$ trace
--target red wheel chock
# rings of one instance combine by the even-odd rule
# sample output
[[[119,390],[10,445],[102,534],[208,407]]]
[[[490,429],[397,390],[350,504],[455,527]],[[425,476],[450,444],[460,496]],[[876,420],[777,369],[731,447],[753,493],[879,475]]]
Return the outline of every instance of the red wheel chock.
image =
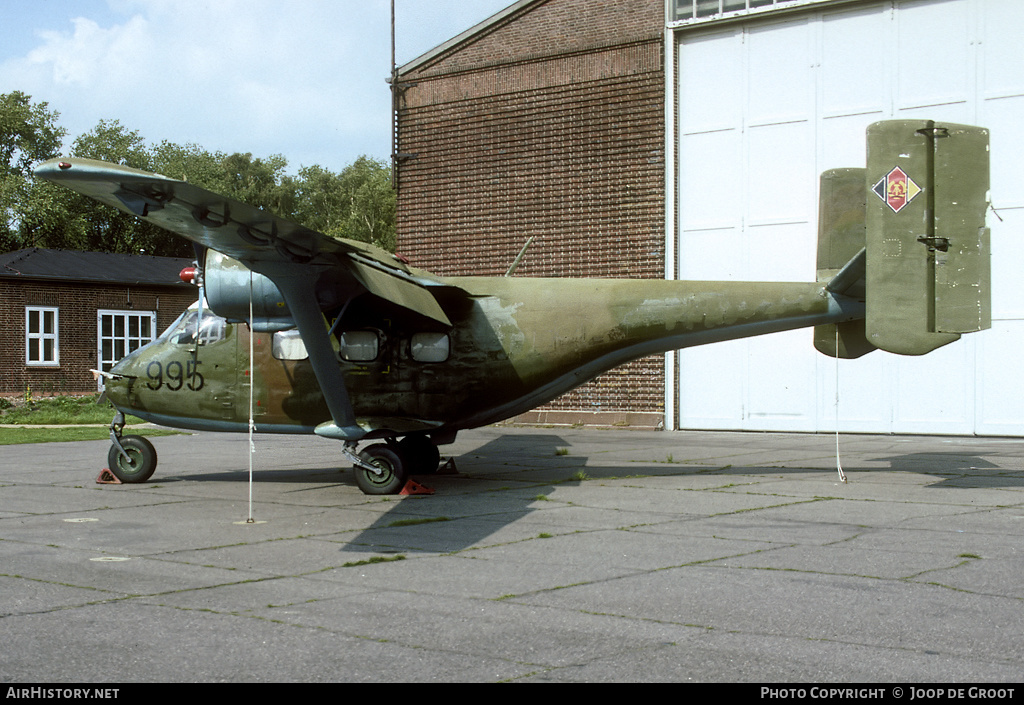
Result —
[[[398,494],[401,495],[432,495],[435,491],[434,489],[423,485],[410,478],[409,478],[403,488]]]
[[[108,468],[104,468],[96,479],[96,484],[113,484],[117,485],[122,484],[121,480],[116,477]]]

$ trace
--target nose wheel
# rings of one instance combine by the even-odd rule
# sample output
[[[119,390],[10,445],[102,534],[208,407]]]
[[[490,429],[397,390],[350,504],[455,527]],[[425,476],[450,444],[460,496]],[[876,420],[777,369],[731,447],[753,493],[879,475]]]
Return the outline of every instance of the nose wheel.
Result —
[[[116,443],[111,445],[108,455],[108,463],[110,471],[123,483],[142,483],[149,479],[155,471],[157,463],[157,456],[155,448],[149,440],[141,436],[121,436]]]
[[[155,471],[157,463],[157,456],[155,448],[149,440],[141,436],[123,436],[122,432],[126,422],[123,412],[117,411],[110,425],[111,446],[107,458],[110,472],[122,483],[142,483],[149,479]]]

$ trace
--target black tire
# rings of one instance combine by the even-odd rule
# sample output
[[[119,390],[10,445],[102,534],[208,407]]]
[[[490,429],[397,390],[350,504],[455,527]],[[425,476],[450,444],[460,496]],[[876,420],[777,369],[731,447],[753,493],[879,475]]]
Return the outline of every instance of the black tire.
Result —
[[[436,445],[426,435],[411,435],[404,438],[398,445],[398,450],[406,465],[409,475],[431,475],[437,472],[440,462],[440,453]]]
[[[365,462],[382,470],[383,475],[377,475],[370,471],[359,467],[354,468],[357,485],[365,494],[374,495],[396,494],[404,487],[407,474],[400,454],[385,444],[378,444],[367,448],[360,453],[360,458]]]
[[[157,465],[157,456],[155,448],[149,440],[140,436],[124,436],[119,439],[122,446],[129,457],[127,460],[113,443],[108,453],[108,462],[110,471],[123,483],[143,483],[153,475]]]

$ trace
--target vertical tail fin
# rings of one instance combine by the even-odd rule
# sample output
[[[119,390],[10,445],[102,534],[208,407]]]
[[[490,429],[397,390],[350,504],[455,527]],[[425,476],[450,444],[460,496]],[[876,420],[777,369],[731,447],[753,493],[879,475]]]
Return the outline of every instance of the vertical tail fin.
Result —
[[[868,130],[868,204],[866,214],[867,238],[867,335],[872,344],[894,353],[922,355],[959,338],[960,333],[982,330],[991,326],[990,301],[989,232],[985,225],[989,183],[989,135],[987,129],[928,121],[890,121],[873,124]]]
[[[989,185],[989,131],[983,128],[929,121],[900,120],[875,123],[867,130],[867,169],[833,170],[822,175],[819,233],[818,280],[831,280],[843,263],[866,246],[866,320],[839,324],[839,351],[836,347],[836,326],[817,326],[814,346],[824,354],[855,358],[877,348],[900,354],[921,355],[958,339],[961,334],[991,327],[989,230],[985,225]]]
[[[817,281],[828,282],[830,291],[864,301],[864,272],[866,170],[862,168],[831,169],[821,174],[817,266]],[[816,326],[814,330],[814,347],[825,355],[847,359],[860,357],[876,349],[866,338],[864,319]]]

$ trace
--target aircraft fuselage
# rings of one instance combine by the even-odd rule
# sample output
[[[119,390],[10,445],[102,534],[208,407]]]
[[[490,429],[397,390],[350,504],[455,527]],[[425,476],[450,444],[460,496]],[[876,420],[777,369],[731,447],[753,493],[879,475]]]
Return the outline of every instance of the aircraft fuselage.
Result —
[[[395,310],[387,302],[369,295],[355,299],[333,322],[331,338],[357,420],[373,429],[367,437],[398,436],[427,431],[436,436],[501,420],[529,410],[626,361],[677,348],[862,317],[862,304],[827,292],[821,283],[687,282],[658,280],[495,278],[476,277],[444,279],[453,295],[437,294],[452,328]],[[250,332],[245,323],[228,323],[208,311],[191,311],[159,339],[122,360],[111,372],[118,378],[108,380],[107,396],[119,409],[152,421],[182,428],[247,431],[250,406],[249,346],[253,335],[252,406],[257,432],[310,433],[332,418],[296,331]]]

